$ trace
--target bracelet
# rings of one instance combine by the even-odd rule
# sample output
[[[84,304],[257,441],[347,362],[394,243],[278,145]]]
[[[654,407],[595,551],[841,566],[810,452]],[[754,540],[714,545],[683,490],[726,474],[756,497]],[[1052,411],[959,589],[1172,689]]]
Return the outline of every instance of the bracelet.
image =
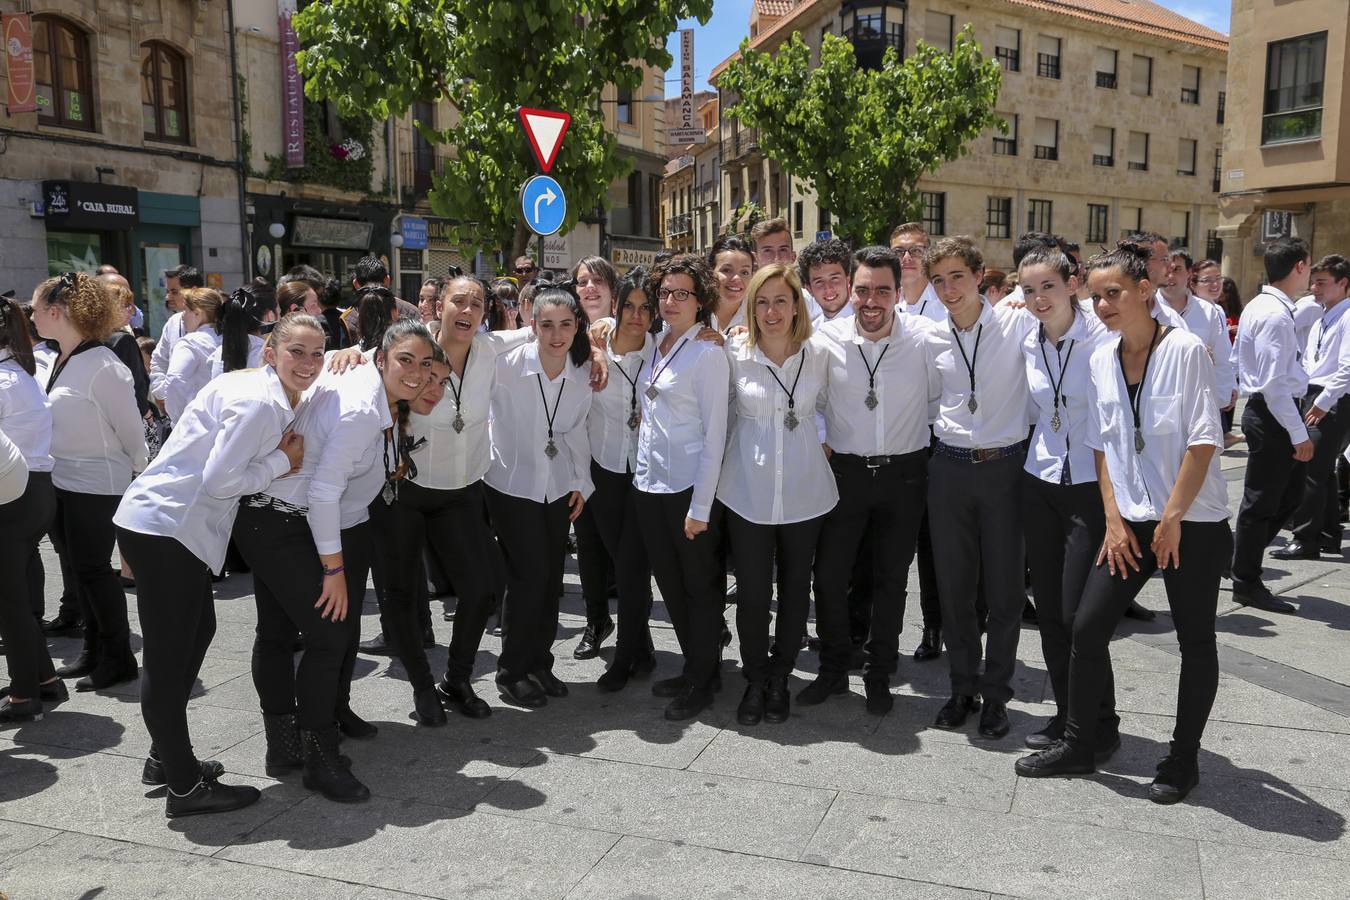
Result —
[[[324,576],[330,576],[340,574],[344,572],[344,566],[339,565],[334,568],[330,569],[325,566],[323,569]]]

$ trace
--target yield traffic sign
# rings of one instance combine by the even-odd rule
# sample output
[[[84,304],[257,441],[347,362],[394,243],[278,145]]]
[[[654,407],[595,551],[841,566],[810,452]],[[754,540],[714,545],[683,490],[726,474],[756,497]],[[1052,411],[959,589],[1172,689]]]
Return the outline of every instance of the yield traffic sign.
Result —
[[[549,176],[538,175],[529,179],[522,188],[520,196],[522,214],[528,227],[536,234],[546,236],[554,234],[561,228],[566,215],[566,200],[562,189],[558,182]]]
[[[561,145],[564,136],[570,124],[571,117],[567,113],[521,107],[518,112],[531,147],[541,169],[546,173],[550,171]]]

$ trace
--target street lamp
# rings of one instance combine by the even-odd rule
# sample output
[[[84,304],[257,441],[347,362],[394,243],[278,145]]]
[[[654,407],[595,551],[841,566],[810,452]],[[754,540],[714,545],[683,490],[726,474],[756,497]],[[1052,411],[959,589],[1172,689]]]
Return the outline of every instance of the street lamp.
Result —
[[[268,232],[271,237],[276,240],[280,240],[285,236],[286,230],[284,224],[277,222],[273,222],[268,227]]]
[[[400,249],[404,244],[404,239],[401,233],[394,232],[390,236],[390,244],[393,249]]]

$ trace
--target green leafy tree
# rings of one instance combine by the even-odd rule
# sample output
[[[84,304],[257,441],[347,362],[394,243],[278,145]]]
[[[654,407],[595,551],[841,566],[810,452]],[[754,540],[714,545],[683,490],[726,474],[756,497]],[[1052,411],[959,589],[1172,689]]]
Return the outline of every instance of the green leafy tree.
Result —
[[[992,126],[1006,133],[1007,126],[993,111],[1002,83],[998,61],[984,59],[968,25],[956,38],[952,53],[945,52],[920,42],[916,53],[901,63],[894,48],[887,49],[881,69],[869,71],[858,67],[852,44],[842,37],[825,34],[818,67],[811,67],[811,52],[797,32],[773,55],[741,46],[741,54],[718,79],[719,87],[737,98],[726,114],[757,130],[763,151],[797,177],[814,185],[820,205],[833,215],[837,231],[857,244],[883,242],[896,223],[918,218],[920,206],[919,178],[967,152],[967,143]]]
[[[600,92],[610,83],[638,91],[643,81],[642,63],[664,70],[672,61],[664,42],[681,17],[696,17],[704,23],[711,16],[712,0],[330,0],[310,4],[293,19],[304,49],[298,59],[308,97],[335,100],[342,114],[403,115],[415,101],[449,101],[458,113],[457,122],[439,130],[422,121],[416,125],[430,142],[455,148],[428,200],[436,213],[458,221],[455,238],[464,247],[524,249],[529,236],[519,211],[518,193],[526,178],[538,172],[516,111],[521,106],[567,111],[573,119],[551,173],[567,191],[568,209],[563,231],[573,228],[579,215],[604,205],[610,184],[630,165],[618,155],[616,139],[604,129]]]

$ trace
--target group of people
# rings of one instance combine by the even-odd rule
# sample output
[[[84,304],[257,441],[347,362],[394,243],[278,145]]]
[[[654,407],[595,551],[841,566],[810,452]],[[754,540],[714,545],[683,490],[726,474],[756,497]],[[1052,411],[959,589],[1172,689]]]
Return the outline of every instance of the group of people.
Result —
[[[573,530],[588,624],[574,655],[592,658],[613,634],[614,654],[596,687],[617,692],[656,669],[650,626],[654,579],[684,657],[680,671],[650,684],[672,722],[697,717],[721,690],[730,593],[745,685],[735,716],[743,727],[787,721],[794,701],[788,683],[803,647],[815,647],[818,673],[794,698],[804,708],[850,693],[849,670],[861,667],[867,712],[891,710],[910,566],[917,560],[924,625],[915,660],[948,656],[951,690],[933,725],[958,730],[977,712],[980,737],[1003,739],[1029,583],[1056,708],[1015,767],[1025,777],[1089,774],[1120,745],[1108,642],[1147,579],[1161,571],[1181,651],[1175,734],[1148,793],[1159,804],[1181,801],[1199,781],[1197,753],[1218,685],[1215,621],[1220,581],[1230,568],[1235,599],[1263,610],[1291,611],[1261,583],[1261,557],[1282,526],[1294,529],[1286,557],[1340,549],[1335,467],[1350,437],[1341,403],[1350,381],[1350,345],[1341,341],[1350,262],[1335,254],[1315,262],[1296,238],[1266,245],[1267,287],[1242,311],[1224,307],[1220,269],[1142,233],[1086,261],[1063,238],[1031,232],[1015,243],[1013,288],[991,303],[983,254],[968,237],[932,238],[915,222],[897,226],[888,245],[853,249],[834,237],[794,251],[786,222],[771,220],[717,242],[709,255],[668,254],[621,277],[603,257],[585,257],[557,282],[542,278],[527,256],[496,284],[463,273],[425,283],[414,305],[393,296],[381,261],[368,257],[352,272],[356,303],[343,310],[339,288],[308,267],[222,295],[187,267],[167,272],[172,316],[145,360],[134,341],[121,276],[69,273],[38,285],[28,311],[9,299],[0,308],[0,577],[7,584],[0,619],[11,683],[0,703],[0,722],[32,720],[68,698],[62,678],[93,691],[140,677],[142,712],[153,742],[142,780],[165,787],[168,817],[233,810],[258,800],[256,788],[223,783],[221,765],[193,754],[186,703],[216,629],[212,583],[228,571],[251,571],[258,617],[251,668],[265,727],[268,773],[301,772],[305,786],[336,802],[369,797],[339,742],[378,733],[349,703],[363,596],[373,577],[383,640],[400,661],[412,688],[412,717],[424,727],[492,713],[473,685],[478,648],[494,614],[502,632],[494,683],[507,703],[538,709],[570,692],[553,670],[564,564]],[[50,534],[72,606],[57,615],[84,625],[82,653],[57,670],[44,643],[39,540]],[[1239,393],[1250,462],[1234,541],[1219,460]],[[427,661],[429,576],[449,582],[457,599],[446,672],[438,678]],[[115,543],[136,594],[143,647],[139,668],[131,649],[124,584],[109,565]]]

